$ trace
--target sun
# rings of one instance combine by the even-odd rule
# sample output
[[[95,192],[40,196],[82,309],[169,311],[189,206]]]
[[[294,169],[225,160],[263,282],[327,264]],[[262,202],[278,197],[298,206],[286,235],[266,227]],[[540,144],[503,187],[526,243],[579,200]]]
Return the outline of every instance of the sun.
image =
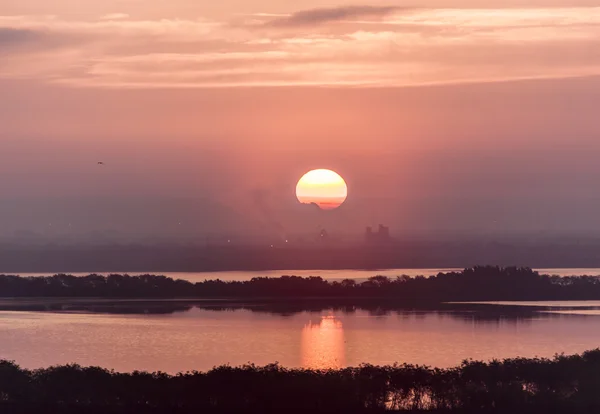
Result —
[[[296,195],[301,204],[315,204],[323,210],[331,210],[337,208],[344,203],[347,197],[347,187],[346,183],[342,177],[334,171],[326,169],[317,169],[308,172],[299,180],[296,189]]]

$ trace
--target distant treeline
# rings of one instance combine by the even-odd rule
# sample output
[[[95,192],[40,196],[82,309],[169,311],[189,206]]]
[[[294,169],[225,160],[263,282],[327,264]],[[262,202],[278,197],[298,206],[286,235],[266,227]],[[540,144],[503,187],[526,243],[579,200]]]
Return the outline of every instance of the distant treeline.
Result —
[[[366,365],[338,370],[287,369],[276,365],[261,367],[250,365],[239,367],[222,366],[205,373],[191,372],[174,375],[141,372],[119,373],[95,367],[88,368],[72,365],[27,371],[8,361],[0,361],[0,412],[33,412],[36,408],[45,413],[198,413],[202,412],[305,413],[337,413],[382,412],[386,410],[415,412],[420,411],[467,413],[600,413],[600,349],[573,356],[557,356],[552,359],[509,359],[487,363],[468,361],[453,369],[436,369],[410,365],[376,366]]]
[[[279,278],[258,277],[248,281],[227,281],[213,280],[194,283],[162,276],[146,275],[134,276],[113,274],[108,276],[92,275],[81,277],[61,274],[49,277],[24,277],[0,275],[0,297],[93,297],[116,298],[260,298],[360,298],[364,299],[381,298],[417,302],[504,300],[600,300],[600,278],[587,276],[575,277],[563,277],[542,275],[528,268],[504,267],[469,267],[461,272],[442,273],[428,277],[414,277],[402,276],[392,279],[382,276],[375,276],[361,283],[351,280],[327,281],[319,277],[307,277],[284,276]]]

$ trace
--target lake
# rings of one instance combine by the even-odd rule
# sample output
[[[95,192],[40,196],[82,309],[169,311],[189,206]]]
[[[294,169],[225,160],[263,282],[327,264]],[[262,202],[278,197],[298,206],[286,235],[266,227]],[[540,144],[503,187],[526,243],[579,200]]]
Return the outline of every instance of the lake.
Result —
[[[460,271],[464,269],[452,268],[428,268],[424,269],[392,269],[370,270],[296,270],[292,269],[284,270],[256,271],[233,271],[211,272],[160,272],[160,274],[176,279],[181,279],[196,282],[207,280],[249,280],[255,277],[279,277],[283,275],[292,275],[305,277],[312,276],[319,276],[327,280],[335,280],[352,279],[360,281],[365,280],[372,276],[381,275],[391,277],[405,275],[413,277],[421,275],[428,276],[435,275],[442,272]],[[579,276],[583,275],[594,276],[600,276],[600,268],[555,268],[551,269],[534,269],[542,274],[546,274],[562,276]],[[21,276],[50,276],[54,273],[20,273]],[[121,274],[128,273],[132,275],[147,273],[153,274],[157,272],[150,271],[144,272],[124,272],[116,271],[110,273],[116,273]],[[80,273],[70,273],[76,276],[86,276],[94,271]],[[97,272],[103,274],[109,274],[105,272]]]
[[[449,305],[442,310],[389,310],[356,308],[312,311],[280,311],[262,307],[234,306],[229,309],[184,303],[159,301],[153,304],[129,303],[128,306],[139,307],[139,311],[122,310],[122,301],[99,313],[83,309],[58,312],[0,311],[0,359],[10,359],[29,369],[67,363],[99,366],[120,371],[144,370],[174,373],[189,370],[206,370],[221,364],[241,365],[249,362],[261,365],[276,362],[288,367],[335,368],[369,363],[376,364],[409,363],[443,367],[453,366],[468,358],[488,360],[493,358],[551,356],[557,353],[577,353],[600,346],[600,302],[568,302],[540,303],[517,307],[518,303]]]

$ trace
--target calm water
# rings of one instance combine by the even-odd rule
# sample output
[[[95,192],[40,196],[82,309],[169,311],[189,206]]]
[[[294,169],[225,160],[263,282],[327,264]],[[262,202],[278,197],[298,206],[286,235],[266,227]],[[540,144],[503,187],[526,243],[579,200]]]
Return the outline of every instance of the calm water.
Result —
[[[366,362],[375,364],[414,363],[442,367],[454,366],[467,358],[488,360],[493,358],[547,356],[562,352],[569,354],[600,347],[600,319],[598,302],[568,303],[573,309],[559,307],[566,304],[552,303],[553,309],[526,307],[523,314],[507,311],[513,307],[486,305],[495,310],[492,317],[475,308],[452,312],[398,311],[382,313],[359,310],[352,312],[331,311],[315,312],[301,312],[289,315],[248,310],[217,311],[195,307],[161,315],[28,312],[0,311],[0,358],[13,360],[25,367],[32,368],[75,362],[84,365],[96,365],[121,371],[142,370],[161,370],[173,373],[188,370],[204,370],[226,363],[237,365],[249,362],[260,364],[278,362],[285,366],[319,368],[353,366]]]
[[[404,275],[414,277],[420,275],[428,276],[437,274],[441,272],[459,271],[463,269],[449,268],[431,268],[429,269],[394,269],[372,270],[294,270],[256,271],[236,271],[214,272],[169,272],[160,274],[177,279],[182,279],[194,282],[206,280],[249,280],[255,277],[278,277],[284,275],[293,275],[305,277],[312,276],[319,276],[329,280],[337,280],[346,279],[365,280],[372,276],[379,275],[394,277]],[[542,274],[546,274],[564,276],[578,276],[582,275],[595,276],[600,276],[600,268],[566,268],[562,269],[536,269]],[[53,275],[52,273],[21,273],[20,276],[48,276]],[[154,273],[152,272],[121,272],[115,271],[114,273],[128,273],[132,275],[142,273]],[[71,273],[77,276],[84,276],[95,272],[86,272],[84,273]]]

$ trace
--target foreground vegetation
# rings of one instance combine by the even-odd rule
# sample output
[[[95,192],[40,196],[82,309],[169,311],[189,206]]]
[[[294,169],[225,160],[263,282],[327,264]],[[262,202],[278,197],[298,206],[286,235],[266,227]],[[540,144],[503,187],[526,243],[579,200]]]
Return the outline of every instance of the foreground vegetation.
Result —
[[[195,283],[183,280],[175,280],[167,277],[150,275],[132,276],[115,274],[107,276],[93,275],[78,277],[62,274],[49,277],[24,277],[0,275],[0,297],[84,297],[127,298],[367,298],[386,298],[395,300],[424,302],[503,300],[600,300],[600,278],[587,276],[565,277],[542,275],[528,268],[471,267],[460,272],[441,273],[435,276],[410,278],[403,276],[392,279],[381,276],[375,276],[362,283],[351,280],[329,282],[319,277],[307,277],[284,276],[279,278],[255,278],[249,281],[226,281],[214,280]]]
[[[118,373],[99,368],[83,368],[77,365],[62,366],[30,371],[21,368],[11,362],[0,360],[0,413],[44,407],[43,412],[100,412],[105,413],[128,412],[144,413],[213,412],[275,412],[279,413],[408,411],[525,413],[595,413],[600,412],[600,349],[573,356],[557,356],[552,359],[509,359],[487,363],[468,361],[453,369],[433,369],[421,366],[399,365],[381,367],[366,365],[355,368],[320,371],[284,368],[277,365],[232,367],[222,366],[205,373],[191,372],[173,376],[162,373]]]

